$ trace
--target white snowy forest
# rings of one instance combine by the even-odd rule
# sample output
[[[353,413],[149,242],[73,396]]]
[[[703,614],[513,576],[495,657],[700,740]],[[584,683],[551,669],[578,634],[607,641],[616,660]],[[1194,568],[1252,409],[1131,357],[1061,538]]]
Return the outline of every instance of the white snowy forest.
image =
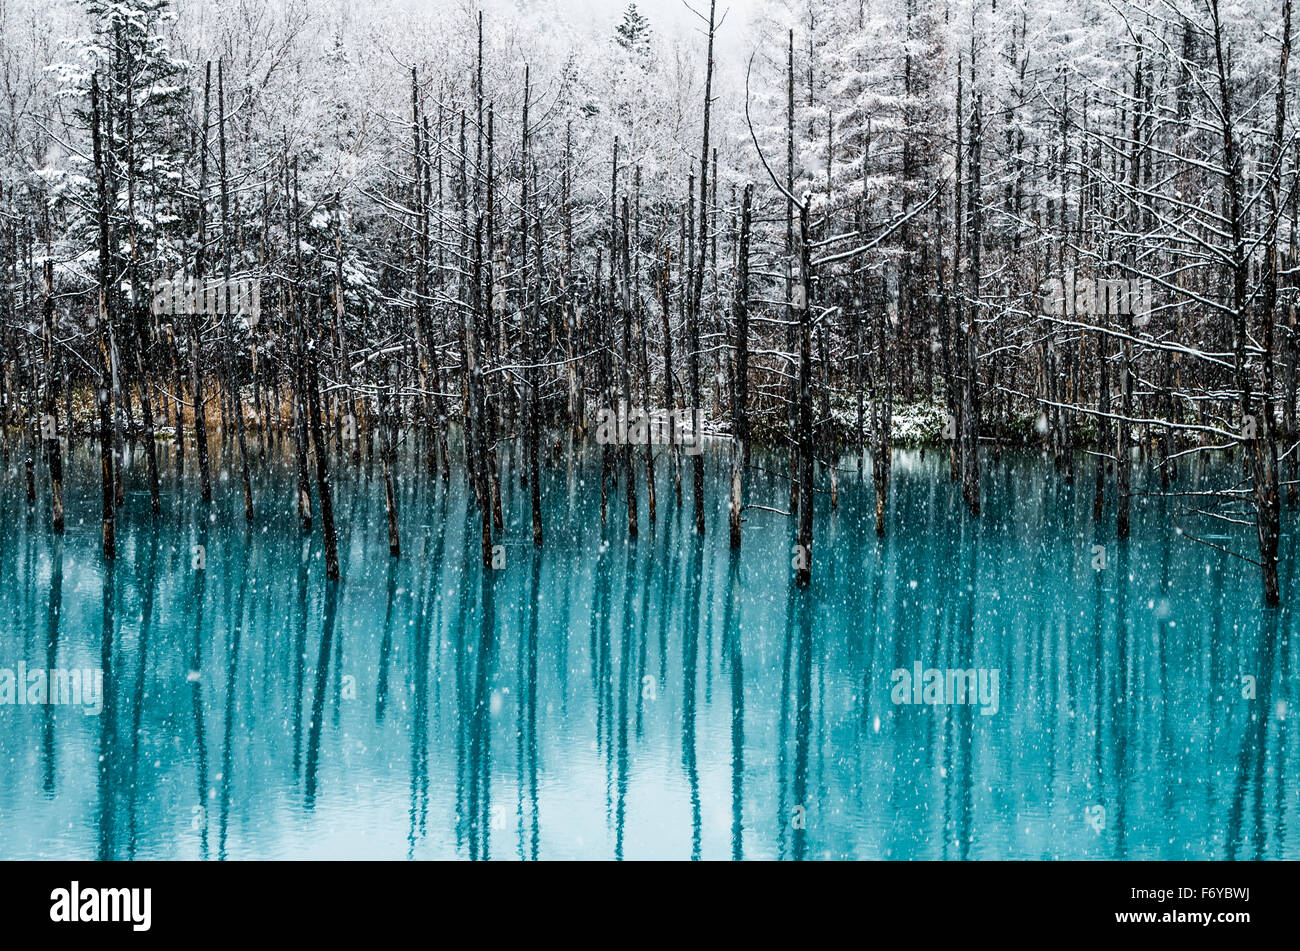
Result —
[[[562,0],[379,2],[271,0],[0,0],[0,415],[4,454],[62,532],[64,457],[72,440],[92,441],[101,461],[103,554],[114,557],[114,517],[134,479],[160,508],[160,480],[197,470],[202,493],[243,491],[247,519],[259,518],[253,477],[272,442],[296,457],[298,516],[322,530],[329,571],[338,574],[331,471],[377,457],[386,475],[391,553],[401,554],[392,483],[402,442],[429,480],[468,478],[479,513],[485,564],[502,529],[501,482],[522,479],[532,493],[532,542],[545,545],[538,467],[594,434],[600,408],[698,409],[729,466],[730,544],[741,546],[751,443],[775,449],[787,470],[791,538],[812,551],[813,505],[836,505],[842,470],[869,467],[881,534],[893,443],[902,438],[940,441],[972,518],[980,515],[980,458],[1002,444],[1030,443],[1067,479],[1095,483],[1096,515],[1125,537],[1139,468],[1170,494],[1198,454],[1230,456],[1240,481],[1196,493],[1201,523],[1226,526],[1240,555],[1258,564],[1266,602],[1277,603],[1281,509],[1297,502],[1297,136],[1291,0],[819,0],[614,4]],[[637,535],[664,505],[688,505],[705,531],[703,459],[676,446],[601,441],[601,516]],[[158,307],[161,286],[201,287],[212,281],[255,284],[254,305]],[[210,455],[228,451],[234,478],[215,487]]]

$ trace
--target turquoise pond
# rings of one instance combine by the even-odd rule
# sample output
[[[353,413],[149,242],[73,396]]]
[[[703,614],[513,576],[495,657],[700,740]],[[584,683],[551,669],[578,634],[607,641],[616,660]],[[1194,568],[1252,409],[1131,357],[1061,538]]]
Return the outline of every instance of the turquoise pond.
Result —
[[[505,568],[484,574],[464,477],[428,478],[414,450],[400,460],[401,559],[389,558],[379,465],[335,463],[342,581],[326,583],[319,530],[304,536],[295,515],[293,462],[275,450],[254,469],[258,521],[246,527],[237,475],[219,472],[211,510],[200,503],[191,457],[179,482],[165,454],[162,516],[150,518],[143,462],[133,459],[112,567],[99,554],[98,458],[86,446],[69,459],[66,535],[52,539],[46,507],[26,505],[21,458],[12,457],[0,485],[0,670],[102,670],[102,706],[0,703],[0,858],[833,859],[1300,858],[1300,759],[1293,629],[1295,509],[1284,509],[1281,610],[1264,611],[1256,568],[1178,532],[1180,498],[1137,497],[1131,539],[1115,541],[1113,511],[1093,522],[1090,476],[1069,485],[1038,452],[1006,452],[984,460],[984,516],[969,518],[939,452],[897,451],[885,540],[875,537],[872,484],[843,459],[838,508],[818,495],[811,588],[794,588],[789,520],[771,511],[751,510],[738,556],[727,547],[726,448],[705,449],[708,532],[694,534],[688,469],[678,509],[666,458],[658,467],[659,520],[630,543],[618,494],[602,527],[595,451],[543,468],[544,548],[532,546],[527,488],[505,477]],[[985,694],[963,698],[898,688],[894,670],[976,670]],[[749,500],[779,508],[789,504],[779,459],[756,455]],[[1236,482],[1231,463],[1186,471],[1178,489]],[[1225,536],[1198,523],[1218,543],[1252,555],[1250,528]],[[515,474],[517,448],[505,447],[503,469]]]

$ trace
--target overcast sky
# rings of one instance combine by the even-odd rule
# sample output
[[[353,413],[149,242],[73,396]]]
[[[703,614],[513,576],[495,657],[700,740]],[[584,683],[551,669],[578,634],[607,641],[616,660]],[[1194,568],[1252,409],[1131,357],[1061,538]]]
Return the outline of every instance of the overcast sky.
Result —
[[[637,7],[657,31],[667,35],[703,27],[700,19],[680,0],[635,0]],[[737,51],[744,35],[750,14],[758,6],[758,0],[717,0],[717,15],[720,20],[726,15],[717,37],[717,45],[722,52],[729,53]],[[574,17],[593,21],[593,25],[603,22],[610,31],[620,19],[629,0],[557,0],[562,9]],[[708,0],[690,0],[691,7],[707,16]],[[430,0],[435,3],[441,0]]]

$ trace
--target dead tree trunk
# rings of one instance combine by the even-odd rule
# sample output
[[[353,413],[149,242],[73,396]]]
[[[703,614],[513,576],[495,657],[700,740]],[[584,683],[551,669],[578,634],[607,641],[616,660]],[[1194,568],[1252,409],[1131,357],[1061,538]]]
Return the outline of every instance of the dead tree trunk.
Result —
[[[109,402],[109,394],[112,383],[109,366],[108,348],[109,324],[112,318],[112,297],[110,203],[105,167],[106,159],[103,141],[100,95],[97,75],[92,75],[91,104],[92,144],[97,196],[95,213],[98,235],[98,305],[97,316],[99,343],[99,380],[96,389],[96,405],[98,410],[101,465],[102,508],[101,533],[103,555],[110,560],[115,558],[115,506],[112,425]]]
[[[736,283],[733,307],[735,344],[733,399],[733,433],[730,510],[730,546],[735,550],[741,548],[741,528],[744,492],[744,474],[749,462],[748,377],[749,252],[752,209],[753,183],[746,183],[743,193],[740,230],[738,242]]]
[[[200,178],[198,192],[198,237],[195,258],[195,293],[191,297],[192,304],[189,309],[191,390],[193,405],[193,417],[201,486],[201,496],[204,504],[210,504],[212,499],[201,356],[200,326],[202,322],[201,307],[197,302],[204,300],[206,225],[207,221],[206,202],[208,135],[210,108],[210,62],[205,70],[203,119],[200,137]]]
[[[52,243],[47,200],[44,217],[46,244],[46,257],[43,269],[44,285],[43,314],[45,378],[44,395],[44,410],[41,422],[42,433],[50,480],[52,527],[55,534],[62,534],[65,526],[62,485],[63,479],[62,456],[57,417],[56,379],[58,379],[55,340],[54,268],[51,248]]]
[[[246,522],[254,521],[254,513],[238,361],[238,356],[232,354],[232,340],[235,330],[231,312],[233,232],[230,226],[229,181],[227,162],[224,98],[224,65],[218,61],[218,127],[224,284],[219,298],[227,303],[221,308],[227,333],[227,340],[223,348],[241,463],[241,480],[244,497]],[[151,419],[147,399],[144,403],[145,418],[150,431],[146,434],[152,442]]]
[[[811,349],[812,325],[812,284],[808,209],[806,199],[799,208],[799,282],[796,286],[795,300],[799,323],[799,363],[798,382],[799,394],[798,409],[799,421],[796,438],[798,444],[800,477],[796,565],[796,584],[804,588],[810,583],[813,536],[813,500],[814,454]]]
[[[709,184],[710,128],[714,50],[715,16],[716,0],[710,0],[707,37],[706,70],[699,192],[699,251],[695,266],[688,317],[689,323],[688,334],[691,350],[688,370],[692,404],[691,411],[696,431],[692,434],[695,440],[703,439],[697,425],[702,417],[699,361],[701,344],[699,322],[702,304],[704,277],[709,247],[709,210],[708,206]],[[692,454],[692,481],[696,532],[702,535],[705,531],[703,460],[701,451]]]
[[[387,369],[378,387],[378,395],[381,449],[390,555],[396,559],[401,553],[394,475],[396,463],[395,414],[392,408],[396,392],[396,384],[391,382],[391,369]]]

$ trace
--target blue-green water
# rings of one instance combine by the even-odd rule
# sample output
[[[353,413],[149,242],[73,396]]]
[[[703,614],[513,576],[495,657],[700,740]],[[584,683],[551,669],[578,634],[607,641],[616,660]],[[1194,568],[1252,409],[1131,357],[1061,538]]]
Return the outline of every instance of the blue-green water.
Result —
[[[105,706],[97,717],[70,706],[0,705],[0,858],[1299,858],[1295,663],[1290,609],[1264,613],[1255,568],[1176,533],[1176,500],[1137,499],[1132,538],[1123,546],[1091,518],[1091,477],[1069,486],[1035,453],[986,460],[984,517],[969,519],[939,454],[898,453],[885,541],[875,538],[872,487],[847,464],[836,511],[819,495],[811,589],[794,590],[788,519],[751,510],[739,558],[726,544],[725,450],[705,454],[710,531],[694,535],[688,469],[678,510],[666,465],[659,468],[659,522],[628,543],[620,493],[612,493],[608,526],[600,524],[598,456],[544,470],[545,548],[532,548],[527,489],[506,477],[505,567],[484,577],[463,478],[430,479],[412,458],[400,480],[403,557],[389,559],[380,468],[342,464],[335,485],[343,581],[326,583],[319,533],[303,537],[293,510],[293,468],[273,457],[255,483],[259,520],[245,528],[237,477],[222,475],[210,514],[191,483],[165,479],[162,517],[150,520],[143,464],[133,469],[112,568],[99,555],[98,458],[83,451],[70,462],[66,536],[52,540],[44,507],[28,510],[17,459],[0,485],[0,668],[102,668]],[[892,670],[914,666],[997,671],[998,707],[891,703]],[[784,509],[788,490],[771,472],[752,476],[749,500]],[[1284,513],[1283,600],[1291,603],[1293,510]],[[1220,542],[1252,553],[1250,531]],[[206,569],[194,570],[195,545],[205,549]]]

